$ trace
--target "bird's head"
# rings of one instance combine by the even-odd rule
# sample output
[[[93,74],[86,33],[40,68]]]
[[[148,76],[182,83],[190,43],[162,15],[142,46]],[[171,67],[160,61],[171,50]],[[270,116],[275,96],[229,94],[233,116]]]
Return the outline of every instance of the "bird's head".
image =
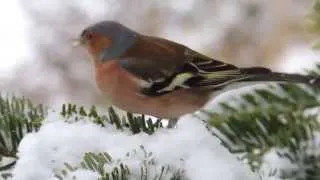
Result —
[[[124,54],[129,48],[133,45],[136,40],[138,34],[132,30],[115,21],[103,21],[92,25],[86,28],[82,31],[78,40],[77,41],[77,45],[84,46],[93,57],[96,60],[103,62],[117,58]]]

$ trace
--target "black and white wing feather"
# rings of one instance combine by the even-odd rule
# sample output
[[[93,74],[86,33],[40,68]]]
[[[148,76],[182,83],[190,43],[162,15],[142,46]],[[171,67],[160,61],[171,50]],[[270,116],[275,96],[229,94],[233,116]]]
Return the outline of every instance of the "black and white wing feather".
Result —
[[[274,72],[267,68],[259,67],[239,68],[233,65],[212,59],[191,50],[186,57],[190,59],[172,76],[161,82],[152,84],[149,88],[143,90],[145,94],[152,96],[158,96],[169,93],[180,88],[190,88],[205,89],[215,91],[219,91],[223,90],[230,85],[238,83],[242,85],[255,83],[268,82],[302,83],[316,88],[320,88],[320,76],[293,74]]]
[[[163,81],[155,83],[149,88],[142,91],[146,94],[153,96],[157,96],[162,95],[181,88],[190,88],[213,89],[218,89],[223,87],[235,81],[238,81],[243,78],[246,78],[247,76],[243,74],[240,69],[233,65],[218,61],[203,55],[191,50],[187,49],[185,55],[186,60],[184,65],[176,70],[175,74],[171,76]]]

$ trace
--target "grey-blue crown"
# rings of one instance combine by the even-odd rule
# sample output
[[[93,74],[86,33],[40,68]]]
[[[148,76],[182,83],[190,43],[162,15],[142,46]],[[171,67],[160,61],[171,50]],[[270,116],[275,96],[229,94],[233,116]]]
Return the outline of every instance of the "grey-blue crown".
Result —
[[[113,43],[111,47],[109,48],[104,49],[104,50],[100,55],[100,59],[103,61],[110,59],[116,58],[120,56],[129,48],[133,45],[136,39],[137,33],[134,31],[117,22],[113,21],[102,21],[95,24],[94,24],[86,29],[87,30],[97,33],[101,35],[104,35],[111,38]]]

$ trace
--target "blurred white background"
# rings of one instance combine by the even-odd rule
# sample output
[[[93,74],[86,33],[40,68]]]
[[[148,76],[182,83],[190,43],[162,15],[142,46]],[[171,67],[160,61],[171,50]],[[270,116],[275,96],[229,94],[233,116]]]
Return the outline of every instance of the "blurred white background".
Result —
[[[93,80],[93,73],[86,53],[81,49],[74,49],[71,45],[72,38],[76,38],[84,27],[100,20],[116,20],[142,33],[159,36],[185,44],[194,49],[223,61],[234,63],[240,66],[251,66],[256,65],[269,67],[275,70],[290,72],[302,72],[307,68],[311,68],[314,63],[319,61],[319,53],[311,49],[313,36],[306,31],[304,21],[307,14],[311,10],[312,0],[262,0],[258,1],[252,0],[153,0],[149,1],[135,0],[92,0],[88,1],[80,0],[57,0],[53,1],[39,0],[5,0],[0,2],[0,47],[0,84],[1,92],[23,95],[30,98],[35,102],[52,103],[59,101],[87,104],[98,104],[102,102]]]

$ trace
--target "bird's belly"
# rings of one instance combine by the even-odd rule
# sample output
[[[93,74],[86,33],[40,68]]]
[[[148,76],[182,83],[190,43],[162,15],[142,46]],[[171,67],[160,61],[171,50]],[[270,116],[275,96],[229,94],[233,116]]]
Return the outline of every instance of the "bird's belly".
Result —
[[[151,115],[160,118],[165,118],[169,119],[173,118],[177,118],[185,114],[193,113],[201,108],[207,101],[209,96],[201,94],[197,94],[183,90],[181,90],[185,92],[176,91],[162,96],[154,97],[145,96],[138,93],[125,91],[118,91],[118,94],[113,96],[113,100],[112,103],[122,109],[129,112],[143,114]]]

